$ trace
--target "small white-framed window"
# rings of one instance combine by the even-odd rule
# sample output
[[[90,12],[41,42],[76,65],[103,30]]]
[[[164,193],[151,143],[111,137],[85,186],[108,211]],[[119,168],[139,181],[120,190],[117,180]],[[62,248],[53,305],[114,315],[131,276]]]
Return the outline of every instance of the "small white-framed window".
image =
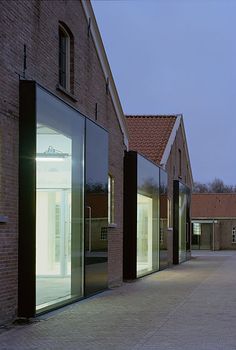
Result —
[[[236,227],[233,227],[232,230],[232,243],[236,243]]]
[[[107,234],[107,227],[101,227],[101,232],[100,239],[104,241],[105,239],[106,241],[108,237]]]
[[[115,223],[115,213],[114,206],[115,208],[114,200],[115,190],[114,192],[115,183],[114,178],[113,176],[109,174],[108,179],[108,223],[111,224]]]
[[[65,89],[69,91],[70,91],[70,60],[71,62],[70,55],[70,42],[71,40],[70,35],[66,29],[61,25],[59,25],[59,85]]]
[[[201,223],[195,223],[197,222],[193,223],[193,234],[196,235],[201,235]]]

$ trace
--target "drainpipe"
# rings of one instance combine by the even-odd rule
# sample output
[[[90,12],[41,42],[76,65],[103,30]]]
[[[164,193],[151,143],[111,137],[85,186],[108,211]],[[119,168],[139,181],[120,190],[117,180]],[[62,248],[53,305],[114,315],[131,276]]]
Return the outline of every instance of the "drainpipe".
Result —
[[[215,251],[215,231],[214,218],[213,219],[213,241],[212,250]]]

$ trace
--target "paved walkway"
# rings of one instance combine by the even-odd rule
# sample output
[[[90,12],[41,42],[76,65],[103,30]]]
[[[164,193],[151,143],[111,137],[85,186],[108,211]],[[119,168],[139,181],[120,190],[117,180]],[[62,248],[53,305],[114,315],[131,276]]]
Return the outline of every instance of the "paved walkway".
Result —
[[[192,260],[180,265],[149,276],[137,281],[99,295],[45,316],[38,322],[25,326],[16,326],[0,331],[0,349],[10,350],[14,349],[21,350],[138,350],[227,350],[236,349],[236,252],[196,252]]]

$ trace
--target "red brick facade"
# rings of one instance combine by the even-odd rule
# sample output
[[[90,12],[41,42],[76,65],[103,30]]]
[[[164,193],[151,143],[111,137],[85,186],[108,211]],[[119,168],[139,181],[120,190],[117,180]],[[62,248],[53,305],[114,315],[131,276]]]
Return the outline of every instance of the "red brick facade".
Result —
[[[26,45],[26,66],[25,77],[36,81],[72,105],[91,119],[95,119],[95,112],[97,103],[97,123],[109,130],[109,171],[115,180],[115,221],[118,227],[109,229],[108,241],[109,251],[109,286],[118,285],[122,282],[122,248],[123,226],[123,153],[126,148],[120,125],[111,95],[110,90],[106,91],[106,81],[91,32],[88,31],[88,22],[81,2],[70,0],[47,1],[35,0],[2,0],[0,4],[1,50],[0,65],[1,83],[0,108],[0,214],[8,216],[8,223],[0,225],[0,323],[13,319],[17,312],[17,281],[18,209],[18,155],[19,101],[19,75],[23,75],[24,53],[24,45]],[[74,99],[57,89],[58,81],[58,29],[59,21],[65,23],[70,29],[73,35],[74,41]],[[91,26],[94,22],[92,17]]]

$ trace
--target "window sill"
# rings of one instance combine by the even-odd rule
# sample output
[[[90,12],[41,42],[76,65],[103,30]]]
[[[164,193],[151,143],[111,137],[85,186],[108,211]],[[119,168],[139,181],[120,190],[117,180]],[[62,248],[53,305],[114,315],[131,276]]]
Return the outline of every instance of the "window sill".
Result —
[[[72,102],[77,102],[77,100],[74,95],[67,90],[59,84],[57,84],[56,89],[64,94],[72,100],[74,101]]]
[[[117,228],[117,224],[115,223],[110,223],[109,225],[108,223],[108,228]]]

